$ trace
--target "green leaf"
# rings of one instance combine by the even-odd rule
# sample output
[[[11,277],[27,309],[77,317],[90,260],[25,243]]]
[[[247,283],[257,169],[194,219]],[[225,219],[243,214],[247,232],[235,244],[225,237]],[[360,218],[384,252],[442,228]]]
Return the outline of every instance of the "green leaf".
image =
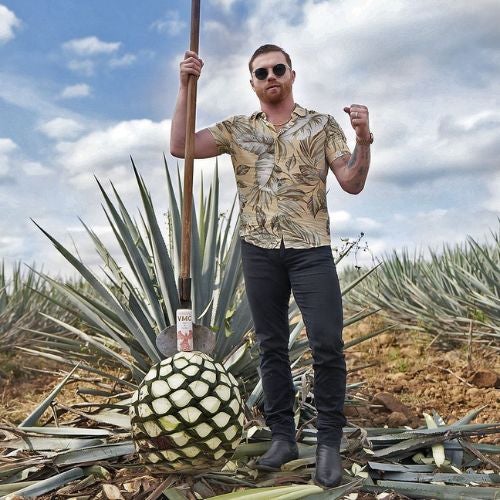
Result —
[[[301,499],[305,498],[309,495],[322,492],[320,487],[313,485],[295,485],[291,486],[285,486],[249,489],[227,494],[212,497],[213,500],[231,500],[235,499],[258,500],[288,500]]]
[[[83,469],[79,468],[74,468],[55,475],[47,479],[37,482],[36,483],[16,491],[14,495],[25,498],[32,498],[37,497],[63,486],[68,483],[79,479],[85,475]],[[9,496],[4,500],[9,500]]]
[[[57,396],[64,386],[70,379],[73,374],[78,368],[78,364],[51,392],[33,412],[27,417],[23,421],[18,427],[27,427],[32,426],[37,423],[39,419],[50,405],[56,396]]]
[[[54,464],[59,466],[64,465],[79,464],[104,460],[110,460],[114,458],[135,453],[135,447],[132,441],[123,442],[114,444],[106,444],[57,454],[53,461]]]
[[[369,491],[385,491],[389,489],[401,494],[409,496],[411,498],[436,498],[442,500],[479,500],[481,499],[492,500],[500,497],[500,493],[498,488],[463,486],[457,486],[447,485],[443,486],[431,484],[418,484],[409,482],[389,481],[378,481],[376,487],[364,487]]]

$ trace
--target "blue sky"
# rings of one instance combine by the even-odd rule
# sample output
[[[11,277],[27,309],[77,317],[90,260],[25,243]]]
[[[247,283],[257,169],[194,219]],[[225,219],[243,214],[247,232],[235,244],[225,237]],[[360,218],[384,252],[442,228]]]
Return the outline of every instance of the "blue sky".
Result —
[[[198,87],[198,126],[206,126],[233,114],[250,113],[259,106],[248,84],[247,60],[255,48],[264,43],[276,43],[290,52],[297,77],[293,95],[302,106],[335,115],[353,148],[354,134],[341,108],[354,102],[368,105],[374,138],[371,172],[364,191],[356,197],[342,192],[330,175],[328,200],[335,244],[340,236],[355,236],[362,231],[374,257],[404,247],[417,250],[463,241],[468,234],[480,239],[497,226],[500,209],[500,93],[497,86],[500,79],[500,2],[491,0],[465,1],[327,0],[202,0],[201,53],[206,65]],[[128,157],[132,155],[151,190],[160,218],[166,209],[162,155],[164,151],[172,171],[177,163],[168,155],[170,122],[178,85],[178,63],[189,42],[190,1],[74,0],[0,0],[0,257],[8,264],[19,261],[33,263],[51,273],[69,274],[70,270],[29,218],[34,219],[64,244],[75,245],[87,264],[95,266],[99,261],[77,218],[83,219],[119,254],[103,213],[94,174],[105,183],[112,181],[132,209],[140,204]],[[236,188],[229,158],[220,157],[222,207],[230,205]],[[211,172],[215,160],[200,160],[194,169]],[[368,262],[372,258],[364,252],[357,259]]]

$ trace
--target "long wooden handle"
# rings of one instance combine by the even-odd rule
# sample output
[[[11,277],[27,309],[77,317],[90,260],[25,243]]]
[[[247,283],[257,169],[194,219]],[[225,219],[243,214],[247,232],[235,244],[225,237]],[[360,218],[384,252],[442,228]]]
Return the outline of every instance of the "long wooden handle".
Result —
[[[181,304],[190,305],[191,288],[190,283],[191,234],[192,223],[193,183],[193,170],[195,146],[196,96],[197,98],[197,77],[190,75],[188,82],[187,111],[185,142],[184,181],[183,193],[181,255],[181,267],[179,281],[179,293]],[[191,19],[190,50],[199,53],[200,4],[200,0],[192,0],[191,11]]]

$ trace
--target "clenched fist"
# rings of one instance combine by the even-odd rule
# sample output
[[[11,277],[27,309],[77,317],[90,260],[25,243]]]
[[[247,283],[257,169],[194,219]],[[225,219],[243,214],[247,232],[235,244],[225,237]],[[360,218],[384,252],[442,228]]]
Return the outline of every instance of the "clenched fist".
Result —
[[[370,140],[369,115],[368,109],[365,105],[353,104],[349,107],[345,107],[343,108],[346,113],[349,114],[352,127],[355,131],[357,137],[361,140]]]

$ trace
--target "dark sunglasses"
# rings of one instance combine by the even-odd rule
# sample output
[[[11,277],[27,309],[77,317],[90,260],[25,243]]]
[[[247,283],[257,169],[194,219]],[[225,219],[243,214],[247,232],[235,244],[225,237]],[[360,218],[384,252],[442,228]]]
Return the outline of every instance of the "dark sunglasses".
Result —
[[[275,65],[272,69],[272,71],[276,77],[280,77],[284,75],[288,67],[284,64],[280,63]],[[269,71],[267,68],[257,68],[253,73],[258,80],[264,80],[268,77]]]

